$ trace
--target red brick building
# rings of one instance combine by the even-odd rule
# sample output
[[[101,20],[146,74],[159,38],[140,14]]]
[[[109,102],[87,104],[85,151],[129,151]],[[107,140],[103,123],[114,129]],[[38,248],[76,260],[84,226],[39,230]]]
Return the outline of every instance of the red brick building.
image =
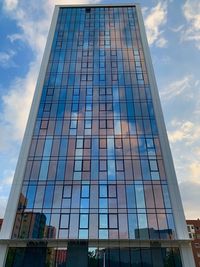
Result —
[[[189,235],[190,238],[194,240],[192,242],[192,246],[195,262],[197,267],[200,267],[200,219],[196,219],[198,220],[186,220],[188,229]]]
[[[4,219],[0,219],[0,231],[2,226],[3,220]]]

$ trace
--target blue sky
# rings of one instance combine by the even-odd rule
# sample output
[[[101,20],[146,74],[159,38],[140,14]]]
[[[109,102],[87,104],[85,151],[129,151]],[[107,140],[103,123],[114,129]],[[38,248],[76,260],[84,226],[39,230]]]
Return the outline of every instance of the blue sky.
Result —
[[[136,0],[141,4],[143,13],[156,76],[171,147],[185,211],[187,218],[196,218],[200,216],[199,205],[200,185],[200,74],[200,0],[192,0],[179,1],[173,0]],[[40,0],[25,0],[0,0],[0,7],[0,108],[0,217],[3,217],[17,160],[34,90],[53,10],[54,4],[70,4],[72,1]],[[100,1],[81,1],[75,0],[72,4],[89,3],[100,3]],[[128,1],[120,0],[121,4]],[[103,1],[107,4],[112,1]],[[119,2],[112,0],[113,4]]]

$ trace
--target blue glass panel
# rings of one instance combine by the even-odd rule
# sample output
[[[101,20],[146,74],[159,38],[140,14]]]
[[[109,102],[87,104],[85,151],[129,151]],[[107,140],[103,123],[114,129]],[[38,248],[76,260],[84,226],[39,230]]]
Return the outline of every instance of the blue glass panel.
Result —
[[[147,219],[146,214],[138,214],[138,221],[139,229],[147,229],[148,225],[147,227]]]
[[[114,117],[119,117],[120,115],[120,107],[119,102],[115,102],[114,101],[113,106]]]
[[[80,214],[80,228],[88,228],[88,214]]]
[[[108,180],[115,180],[116,178],[115,164],[115,160],[109,160],[107,161],[108,167],[107,165],[108,175]]]
[[[27,208],[33,208],[35,196],[36,191],[36,187],[34,184],[33,186],[29,186],[28,188],[27,195]]]
[[[44,150],[43,155],[45,157],[50,157],[52,145],[52,140],[53,142],[52,138],[49,138],[45,140]]]
[[[99,141],[98,138],[93,138],[92,141],[92,156],[94,157],[98,157],[99,150],[98,152],[99,145]]]
[[[65,172],[65,166],[66,162],[64,161],[59,161],[57,167],[57,172],[56,179],[59,180],[64,180]]]
[[[155,160],[151,160],[149,161],[150,163],[150,167],[151,171],[157,171],[158,169],[157,161]]]
[[[105,185],[100,185],[100,197],[107,197],[107,186]]]
[[[167,214],[167,219],[168,223],[169,233],[170,237],[173,238],[175,234],[175,228],[173,216],[172,214]]]
[[[89,185],[84,185],[82,186],[81,197],[89,197]]]
[[[141,160],[141,167],[144,181],[145,180],[150,180],[151,178],[150,169],[149,168],[149,164],[148,160]]]
[[[83,153],[83,149],[76,149],[76,154],[75,152],[76,157],[82,157]]]
[[[65,51],[61,51],[59,59],[59,61],[64,61],[65,57]]]
[[[126,87],[126,95],[127,101],[131,101],[132,99],[132,88],[130,87]]]
[[[69,74],[68,79],[68,85],[71,86],[74,84],[75,79],[75,75],[73,74]]]
[[[108,239],[108,230],[99,230],[99,239]]]
[[[145,203],[144,192],[143,185],[135,185],[136,200],[137,208],[140,209],[144,209],[145,207]]]
[[[136,207],[135,198],[134,185],[127,185],[126,188],[127,203],[127,207],[133,209],[131,208],[135,209]]]
[[[77,121],[75,120],[71,120],[70,127],[70,129],[76,129],[77,127]]]
[[[59,62],[57,71],[60,72],[62,72],[64,64],[63,62]]]
[[[89,207],[89,199],[87,198],[82,198],[81,201],[81,209],[88,209]]]
[[[114,125],[115,135],[120,135],[121,133],[121,123],[119,119],[115,119],[114,121]]]
[[[62,75],[58,74],[57,73],[55,84],[55,86],[60,86],[62,81]]]
[[[97,180],[98,178],[98,171],[99,165],[98,160],[91,160],[91,180]]]
[[[77,139],[76,144],[76,148],[83,148],[83,139]]]
[[[59,103],[57,111],[57,117],[60,118],[64,117],[65,108],[65,104],[61,103]]]
[[[88,230],[84,229],[80,229],[79,232],[79,239],[88,239]]]
[[[128,117],[134,117],[134,113],[133,104],[132,102],[127,102],[127,109]]]
[[[136,237],[136,231],[138,228],[137,215],[135,214],[128,214],[128,220],[129,234],[129,238],[131,239],[135,239]]]
[[[60,228],[68,228],[69,226],[69,214],[61,214],[60,224]]]
[[[82,167],[82,161],[80,160],[75,160],[74,169],[76,171],[81,171]]]
[[[56,122],[55,131],[55,135],[61,135],[62,129],[62,121],[58,120]]]
[[[99,217],[99,227],[102,228],[108,228],[108,218],[107,214],[100,214]]]
[[[62,157],[66,157],[67,154],[68,140],[67,138],[63,138],[61,139],[60,148],[60,152],[59,156]]]
[[[51,208],[52,204],[53,196],[54,186],[50,185],[47,185],[45,190],[45,194],[44,199],[43,208]]]
[[[152,119],[151,122],[152,131],[153,135],[157,135],[158,133],[157,124],[156,126],[156,121]]]
[[[171,208],[171,204],[169,194],[167,185],[162,185],[163,193],[164,200],[165,206],[165,208]]]
[[[130,135],[136,135],[136,127],[135,120],[134,119],[130,119],[128,120],[129,124],[129,127]]]
[[[139,150],[140,155],[147,155],[146,143],[144,138],[138,138]]]
[[[100,198],[99,201],[99,208],[102,209],[107,209],[107,205],[108,207],[107,202],[107,198]]]
[[[43,160],[41,164],[40,172],[39,176],[39,180],[46,180],[47,178],[48,171],[49,161],[47,161]]]

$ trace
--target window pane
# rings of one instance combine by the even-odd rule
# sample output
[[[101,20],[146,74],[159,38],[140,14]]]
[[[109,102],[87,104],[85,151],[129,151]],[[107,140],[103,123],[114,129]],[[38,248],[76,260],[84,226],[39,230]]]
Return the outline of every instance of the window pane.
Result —
[[[98,227],[103,228],[108,228],[108,218],[107,214],[100,214],[99,217],[99,221],[100,219],[99,224],[100,226]]]
[[[51,208],[52,206],[53,194],[54,190],[54,186],[51,186],[50,185],[46,186],[44,201],[43,208]]]
[[[145,208],[144,192],[143,187],[142,185],[135,185],[136,196],[136,200],[137,208]]]
[[[89,186],[87,185],[83,185],[82,188],[81,197],[87,197],[88,199],[89,195]]]
[[[88,228],[88,214],[80,214],[80,228]]]
[[[136,208],[135,197],[134,186],[132,185],[127,185],[126,187],[127,203],[128,208]]]
[[[100,185],[100,197],[107,197],[107,186],[105,185]]]
[[[115,214],[109,214],[109,228],[118,228],[118,222],[117,215]]]
[[[68,228],[69,226],[69,214],[61,214],[60,223],[60,228]]]

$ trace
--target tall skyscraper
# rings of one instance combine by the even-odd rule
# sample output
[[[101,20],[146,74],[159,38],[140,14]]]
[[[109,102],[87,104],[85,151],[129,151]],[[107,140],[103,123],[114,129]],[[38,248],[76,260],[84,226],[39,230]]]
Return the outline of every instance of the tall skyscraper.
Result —
[[[7,267],[42,267],[46,266],[91,267],[108,267],[116,266],[127,267],[140,266],[165,267],[193,267],[194,263],[172,160],[161,109],[143,23],[139,5],[123,5],[56,6],[53,18],[29,118],[4,219],[1,238],[0,262]]]

